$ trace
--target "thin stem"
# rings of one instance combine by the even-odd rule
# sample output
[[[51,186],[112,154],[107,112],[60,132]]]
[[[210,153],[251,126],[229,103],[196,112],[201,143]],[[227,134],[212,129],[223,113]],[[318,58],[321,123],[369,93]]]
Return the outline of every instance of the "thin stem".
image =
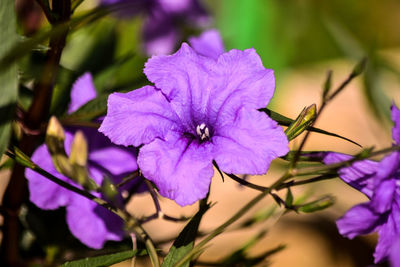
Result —
[[[132,173],[121,179],[123,180],[115,186],[118,188],[119,188],[126,184],[127,183],[139,177],[140,177],[139,172],[140,171],[136,171]]]
[[[170,221],[179,222],[186,221],[189,219],[186,217],[176,218],[165,214],[162,210],[159,202],[157,194],[154,189],[150,181],[146,179],[144,179],[145,182],[148,188],[154,204],[156,209],[155,213],[141,220],[144,223],[150,221],[154,219],[161,218]]]
[[[236,175],[225,173],[227,175],[232,179],[237,182],[244,186],[260,191],[265,191],[270,189],[267,187],[262,186],[254,184],[236,176]]]
[[[42,8],[43,12],[45,15],[47,20],[52,24],[55,22],[55,18],[50,8],[50,6],[48,0],[36,0],[36,1],[41,8]]]
[[[288,182],[283,184],[277,188],[276,189],[277,191],[281,190],[285,188],[290,188],[296,186],[303,185],[307,184],[321,181],[326,180],[332,179],[338,177],[338,175],[336,174],[328,174],[326,175],[322,175],[318,176],[308,179],[298,181],[294,181]]]
[[[148,188],[154,204],[156,209],[156,214],[158,215],[162,214],[161,207],[159,203],[157,195],[150,181],[146,179],[144,179],[146,184]]]

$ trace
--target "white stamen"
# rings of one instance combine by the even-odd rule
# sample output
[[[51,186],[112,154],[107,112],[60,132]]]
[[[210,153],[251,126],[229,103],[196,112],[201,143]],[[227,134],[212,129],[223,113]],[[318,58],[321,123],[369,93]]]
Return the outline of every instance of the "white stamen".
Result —
[[[197,125],[196,130],[197,135],[200,137],[201,141],[205,140],[206,139],[210,138],[209,130],[205,123],[201,123],[200,125]]]
[[[197,125],[196,130],[197,135],[200,136],[201,136],[201,132],[200,127],[201,126]]]

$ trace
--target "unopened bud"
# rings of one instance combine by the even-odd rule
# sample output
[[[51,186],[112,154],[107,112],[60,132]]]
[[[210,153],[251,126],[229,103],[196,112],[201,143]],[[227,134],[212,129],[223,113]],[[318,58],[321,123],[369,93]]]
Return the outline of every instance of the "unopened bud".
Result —
[[[69,162],[70,160],[71,164],[76,164],[80,166],[86,166],[88,157],[88,145],[85,137],[82,131],[77,131],[75,134],[71,147],[71,152],[69,158]]]
[[[354,68],[351,75],[354,77],[360,75],[364,70],[366,66],[367,62],[367,58],[366,57],[364,58],[359,62],[357,64]]]
[[[68,161],[68,158],[65,152],[64,142],[65,138],[65,134],[64,130],[62,126],[56,117],[52,116],[49,121],[46,133],[45,141],[51,156],[54,165],[58,172],[68,176],[72,172],[71,167]]]
[[[330,69],[327,74],[327,76],[326,80],[324,84],[323,90],[323,94],[322,98],[325,99],[326,99],[331,88],[332,71]]]
[[[106,177],[103,180],[101,187],[101,189],[103,193],[106,197],[108,199],[112,201],[113,201],[118,194],[118,191],[116,186]]]
[[[65,134],[64,130],[62,126],[58,120],[55,116],[52,116],[49,121],[46,133],[47,136],[53,136],[59,139],[64,140],[65,140]]]
[[[287,136],[289,141],[293,139],[299,135],[311,125],[314,121],[316,117],[316,106],[317,105],[313,104],[312,105],[303,109],[303,110],[298,116],[295,121],[293,121],[285,131],[285,133]]]

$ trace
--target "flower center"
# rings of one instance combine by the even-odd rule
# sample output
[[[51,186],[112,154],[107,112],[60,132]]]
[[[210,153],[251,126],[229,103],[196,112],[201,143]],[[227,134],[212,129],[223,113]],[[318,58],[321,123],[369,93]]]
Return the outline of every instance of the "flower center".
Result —
[[[201,141],[208,140],[210,137],[209,130],[205,123],[201,123],[203,124],[197,125],[196,130],[197,135],[199,136]]]

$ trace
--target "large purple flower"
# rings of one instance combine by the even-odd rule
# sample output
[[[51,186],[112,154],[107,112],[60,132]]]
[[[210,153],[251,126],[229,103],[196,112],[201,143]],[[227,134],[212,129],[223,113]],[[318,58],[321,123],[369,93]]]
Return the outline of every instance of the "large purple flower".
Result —
[[[67,223],[72,234],[87,246],[97,249],[102,248],[106,240],[121,240],[123,236],[123,223],[121,219],[106,209],[89,200],[54,183],[48,180],[32,170],[27,169],[25,173],[28,182],[30,194],[30,200],[41,209],[51,210],[65,206]],[[74,132],[77,130],[83,131],[88,141],[89,148],[88,165],[89,176],[98,184],[100,185],[105,175],[116,182],[124,176],[137,169],[136,156],[135,151],[114,145],[105,137],[95,129],[85,128],[68,128],[66,131],[65,148],[68,155],[69,154]],[[85,74],[75,83],[71,93],[71,102],[68,110],[70,114],[88,101],[96,97],[96,92],[90,74]],[[32,160],[45,170],[62,180],[74,184],[71,180],[59,173],[54,166],[46,145],[42,145],[37,148],[32,157]],[[95,195],[100,196],[100,194],[95,193]]]
[[[398,255],[399,251],[393,251],[399,247],[400,227],[400,152],[394,152],[384,158],[379,162],[365,160],[353,164],[349,167],[343,168],[339,170],[339,175],[344,181],[365,194],[370,199],[368,202],[357,205],[352,208],[341,218],[337,222],[338,229],[341,234],[351,239],[357,236],[377,232],[379,233],[379,240],[374,254],[375,264],[389,258],[397,261],[398,267],[399,258],[393,255]],[[396,145],[400,145],[400,112],[394,104],[392,107],[392,118],[395,124],[392,130],[392,135]],[[335,153],[328,153],[323,161],[327,164],[335,163],[346,160],[350,160],[351,156]]]
[[[146,17],[143,28],[144,51],[149,55],[170,54],[176,47],[177,42],[180,38],[181,33],[178,29],[178,24],[183,24],[198,27],[206,26],[209,20],[207,13],[198,0],[102,0],[101,3],[106,6],[113,5],[120,10],[117,14],[124,16],[133,16],[144,12]]]
[[[177,52],[170,56],[154,56],[146,64],[144,72],[154,86],[146,86],[128,93],[115,93],[110,95],[108,101],[108,112],[99,130],[109,137],[114,143],[127,146],[143,146],[139,151],[138,164],[145,177],[154,182],[162,195],[174,200],[181,205],[189,205],[206,196],[214,172],[212,161],[216,162],[223,172],[242,174],[265,174],[272,160],[288,152],[288,141],[280,126],[266,115],[258,110],[268,104],[273,95],[275,84],[274,75],[272,69],[265,69],[254,48],[243,51],[232,50],[215,58],[202,56],[185,43]]]

